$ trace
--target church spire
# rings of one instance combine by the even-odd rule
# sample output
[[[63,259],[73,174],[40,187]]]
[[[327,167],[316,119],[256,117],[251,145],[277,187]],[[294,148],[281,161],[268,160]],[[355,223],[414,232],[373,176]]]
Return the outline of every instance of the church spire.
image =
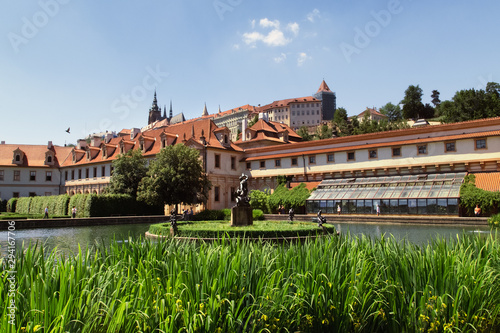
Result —
[[[166,119],[166,105],[164,105],[163,115],[162,118],[165,119]]]
[[[169,119],[172,119],[173,115],[172,104],[172,100],[170,100],[170,108],[169,115]]]
[[[202,116],[208,116],[207,106],[206,105],[206,101],[204,107],[203,111]]]

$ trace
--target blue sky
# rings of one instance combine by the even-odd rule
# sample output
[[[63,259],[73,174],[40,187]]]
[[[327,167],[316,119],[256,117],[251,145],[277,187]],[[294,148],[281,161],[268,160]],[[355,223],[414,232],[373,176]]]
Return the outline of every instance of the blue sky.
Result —
[[[172,99],[174,114],[184,112],[186,118],[200,117],[205,102],[210,113],[247,104],[263,105],[279,99],[306,96],[315,93],[323,78],[337,96],[337,106],[346,108],[349,115],[359,114],[367,107],[380,107],[388,102],[399,103],[408,85],[419,85],[424,91],[423,103],[430,102],[431,91],[436,88],[441,94],[441,100],[451,99],[457,90],[484,87],[488,81],[500,82],[500,45],[498,37],[500,3],[496,1],[446,1],[408,0],[373,1],[193,0],[105,1],[55,0],[23,1],[5,0],[0,16],[0,140],[13,144],[44,144],[49,140],[58,145],[75,142],[93,132],[145,126],[155,87],[160,105],[168,105]],[[70,126],[71,134],[64,132]]]

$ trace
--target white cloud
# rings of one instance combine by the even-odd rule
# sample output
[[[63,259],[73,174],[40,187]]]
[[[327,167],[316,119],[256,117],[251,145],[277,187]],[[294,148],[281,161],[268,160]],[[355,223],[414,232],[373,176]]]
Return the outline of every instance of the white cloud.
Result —
[[[264,37],[263,42],[270,46],[283,46],[291,42],[291,40],[286,38],[285,37],[282,31],[276,29],[271,31],[268,35]]]
[[[280,29],[280,22],[277,20],[272,21],[267,18],[259,19],[259,27],[266,29],[270,28],[273,29],[269,32],[264,32],[264,33],[254,30],[255,26],[256,20],[249,21],[251,25],[253,31],[244,33],[242,36],[243,42],[253,48],[257,47],[257,43],[261,42],[269,46],[284,46],[288,44],[292,41],[292,37],[298,36],[299,30],[299,24],[295,22],[287,24],[286,29]],[[289,37],[285,36],[284,31],[288,32]]]
[[[233,49],[235,50],[239,50],[240,49],[240,45],[238,44],[233,44]]]
[[[255,45],[256,42],[264,39],[264,37],[261,33],[257,32],[251,32],[249,33],[244,33],[243,36],[243,41],[248,45]]]
[[[281,53],[281,55],[279,56],[274,58],[274,60],[276,63],[280,63],[286,60],[286,56],[287,57],[285,53]]]
[[[300,52],[297,61],[297,66],[302,66],[307,59],[309,59],[309,58],[305,52]]]
[[[320,16],[320,11],[318,9],[314,9],[312,12],[307,14],[307,18],[310,22],[314,22],[316,18],[319,18]]]
[[[280,23],[278,20],[272,21],[266,18],[262,18],[259,23],[261,27],[267,28],[269,27],[277,29],[279,29],[280,25]]]
[[[295,22],[294,23],[290,23],[287,25],[287,29],[292,32],[295,36],[297,36],[299,31],[299,24]]]

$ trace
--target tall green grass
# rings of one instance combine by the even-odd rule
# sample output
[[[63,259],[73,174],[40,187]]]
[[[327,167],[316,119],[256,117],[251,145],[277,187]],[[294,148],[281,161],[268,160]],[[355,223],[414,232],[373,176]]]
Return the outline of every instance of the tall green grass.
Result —
[[[224,239],[208,244],[167,240],[156,243],[140,240],[101,246],[66,257],[53,252],[45,254],[40,246],[30,246],[17,256],[18,310],[15,329],[7,324],[6,261],[1,262],[0,304],[3,314],[0,324],[0,332],[33,332],[36,327],[41,332],[347,332],[492,332],[500,331],[500,243],[496,237],[462,236],[454,241],[438,239],[423,247],[388,239],[359,238],[343,235],[299,244],[276,245]]]

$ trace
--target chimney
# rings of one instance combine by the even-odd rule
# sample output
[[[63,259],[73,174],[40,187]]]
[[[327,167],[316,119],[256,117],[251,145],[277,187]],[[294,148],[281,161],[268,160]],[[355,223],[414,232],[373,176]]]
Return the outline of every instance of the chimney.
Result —
[[[80,149],[85,149],[87,147],[87,143],[85,139],[79,139],[77,145],[77,149],[82,150]]]
[[[102,141],[101,136],[97,135],[93,135],[95,136],[92,136],[90,145],[93,147],[100,147],[101,141]]]
[[[109,132],[106,132],[105,137],[105,143],[109,143],[110,141],[113,137],[113,133]]]
[[[47,149],[51,149],[53,146],[52,141],[48,141]]]
[[[247,118],[245,117],[242,122],[242,134],[241,132],[242,137],[242,141],[246,141],[246,136],[247,122]]]
[[[141,132],[139,128],[133,128],[131,129],[130,138],[131,140],[135,138],[137,135],[141,133]]]

